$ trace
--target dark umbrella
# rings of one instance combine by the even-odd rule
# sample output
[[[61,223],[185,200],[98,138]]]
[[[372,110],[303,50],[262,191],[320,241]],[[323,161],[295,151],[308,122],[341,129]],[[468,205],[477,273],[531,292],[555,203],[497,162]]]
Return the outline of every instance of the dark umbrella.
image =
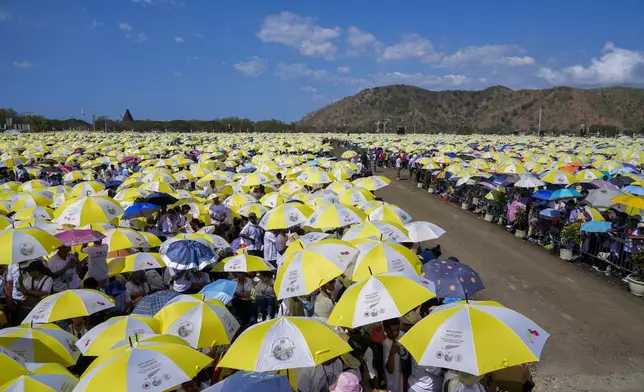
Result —
[[[105,183],[105,188],[109,189],[113,188],[117,188],[124,182],[117,180],[111,180]]]
[[[217,261],[218,257],[206,241],[197,239],[172,239],[165,242],[162,246],[159,253],[167,266],[178,270],[201,269]]]
[[[613,177],[609,182],[621,188],[627,185],[629,185],[635,181],[633,178],[624,176],[616,176],[618,177]]]
[[[423,277],[435,283],[437,297],[442,298],[467,298],[485,288],[478,273],[468,266],[458,262],[450,260],[434,260],[428,262],[422,266],[422,273]]]
[[[292,392],[288,377],[284,375],[261,373],[240,371],[220,382],[204,390],[204,392],[253,392],[257,391],[268,392]]]
[[[181,294],[181,293],[171,290],[164,290],[153,293],[142,298],[137,304],[133,310],[131,314],[136,314],[153,316],[161,310],[168,302]]]
[[[144,198],[145,202],[159,206],[166,206],[177,203],[178,199],[169,194],[160,192],[156,192],[151,194]]]

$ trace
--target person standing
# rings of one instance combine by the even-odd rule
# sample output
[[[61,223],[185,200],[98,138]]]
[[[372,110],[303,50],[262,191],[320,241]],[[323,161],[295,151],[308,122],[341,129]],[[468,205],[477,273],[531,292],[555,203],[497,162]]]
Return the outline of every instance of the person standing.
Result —
[[[403,163],[402,159],[400,155],[398,155],[395,161],[396,175],[396,180],[401,180],[401,171]]]
[[[400,330],[400,319],[395,319],[385,320],[383,324],[386,335],[386,339],[383,343],[383,361],[385,365],[386,372],[387,390],[390,392],[406,392],[404,389],[404,379],[402,365],[402,361],[409,360],[409,354],[405,348],[399,343],[399,339],[403,337],[405,333]]]
[[[256,256],[260,257],[264,255],[262,253],[263,241],[263,230],[258,224],[258,219],[255,213],[250,213],[248,222],[241,231],[240,237],[246,240],[246,249],[250,255]]]
[[[90,277],[94,278],[101,286],[106,281],[108,273],[107,256],[109,248],[107,244],[103,244],[101,240],[95,242],[90,246],[81,249],[81,252],[88,255],[87,261],[88,265],[88,270],[85,278]]]
[[[263,254],[264,260],[275,268],[277,268],[277,260],[280,255],[277,249],[277,244],[278,236],[276,232],[272,230],[266,230],[264,236],[263,247]]]
[[[58,250],[47,262],[47,266],[50,270],[53,281],[52,291],[55,293],[61,292],[70,289],[78,289],[80,286],[80,281],[76,271],[77,257],[72,253],[70,248],[66,246],[61,246]]]

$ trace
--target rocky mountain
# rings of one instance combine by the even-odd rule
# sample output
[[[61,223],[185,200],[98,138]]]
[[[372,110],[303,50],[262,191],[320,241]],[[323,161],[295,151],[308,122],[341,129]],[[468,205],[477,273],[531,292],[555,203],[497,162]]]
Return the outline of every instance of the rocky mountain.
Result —
[[[408,132],[423,132],[452,131],[465,133],[474,132],[500,132],[537,130],[540,107],[542,111],[542,131],[578,131],[584,122],[591,131],[611,129],[629,132],[644,132],[644,89],[618,87],[594,89],[579,89],[566,87],[538,90],[514,90],[501,86],[495,86],[479,91],[432,91],[408,85],[392,85],[364,90],[353,96],[347,97],[306,115],[298,124],[303,127],[320,131],[341,129],[348,130],[375,131],[380,121],[380,129],[384,129],[383,122],[387,121],[387,131],[391,132],[399,126],[405,126]]]

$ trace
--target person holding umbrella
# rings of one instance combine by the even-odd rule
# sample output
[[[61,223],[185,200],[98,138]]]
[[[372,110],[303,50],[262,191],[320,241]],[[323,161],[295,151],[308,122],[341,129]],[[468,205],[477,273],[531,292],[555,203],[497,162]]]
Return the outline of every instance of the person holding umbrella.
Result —
[[[68,289],[76,289],[80,288],[80,281],[76,271],[76,266],[78,262],[77,254],[71,252],[71,248],[67,246],[61,246],[57,251],[47,262],[47,266],[50,270],[53,281],[52,291],[56,293],[64,291]]]
[[[246,240],[246,249],[250,255],[255,256],[262,257],[263,239],[263,229],[259,226],[258,221],[257,215],[254,213],[250,213],[248,222],[241,231],[240,236],[242,239]]]

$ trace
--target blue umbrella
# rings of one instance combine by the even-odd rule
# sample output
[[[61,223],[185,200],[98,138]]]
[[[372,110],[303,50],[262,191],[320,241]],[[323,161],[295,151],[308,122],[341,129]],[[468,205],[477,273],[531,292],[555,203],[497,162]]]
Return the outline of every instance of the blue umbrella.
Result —
[[[603,233],[607,232],[610,228],[611,227],[611,223],[606,221],[591,221],[586,223],[581,226],[581,232]]]
[[[574,189],[558,189],[553,192],[550,198],[550,200],[564,199],[569,198],[582,197],[581,193]]]
[[[203,392],[254,392],[258,391],[265,392],[294,392],[288,381],[288,377],[283,375],[266,373],[246,372],[238,372],[209,388],[204,389]]]
[[[319,165],[319,161],[315,160],[310,160],[303,164],[306,166],[317,166]]]
[[[148,217],[156,212],[160,210],[160,207],[154,204],[148,203],[137,203],[127,208],[123,213],[122,218],[125,219],[131,219],[143,217]]]
[[[224,279],[220,279],[203,287],[199,293],[204,295],[206,300],[217,299],[221,301],[226,304],[232,300],[237,284],[236,282],[229,280]]]
[[[162,246],[160,254],[168,267],[180,270],[198,269],[200,270],[216,261],[218,257],[208,245],[198,240],[183,239],[177,240],[171,243],[166,247]]]
[[[539,212],[539,215],[542,216],[550,218],[556,218],[560,217],[561,213],[558,210],[550,208],[548,208]]]
[[[485,288],[478,273],[468,266],[464,264],[450,260],[433,260],[424,264],[421,269],[422,274],[425,278],[434,282],[437,291],[436,294],[438,298],[466,298]]]
[[[109,189],[112,188],[116,188],[120,186],[123,182],[118,180],[110,180],[105,183],[105,188]]]
[[[542,189],[533,193],[530,197],[541,200],[550,200],[551,197],[553,193],[554,192],[549,190],[543,189]]]
[[[630,185],[623,188],[622,187],[622,191],[623,191],[630,194],[635,195],[641,196],[644,195],[644,188],[640,186]]]
[[[132,312],[132,314],[136,314],[153,316],[161,310],[168,302],[181,294],[173,290],[163,290],[145,296],[138,302]]]
[[[243,167],[240,171],[239,169],[239,173],[251,173],[256,171],[257,169],[256,167],[252,166],[245,166],[247,167]]]

